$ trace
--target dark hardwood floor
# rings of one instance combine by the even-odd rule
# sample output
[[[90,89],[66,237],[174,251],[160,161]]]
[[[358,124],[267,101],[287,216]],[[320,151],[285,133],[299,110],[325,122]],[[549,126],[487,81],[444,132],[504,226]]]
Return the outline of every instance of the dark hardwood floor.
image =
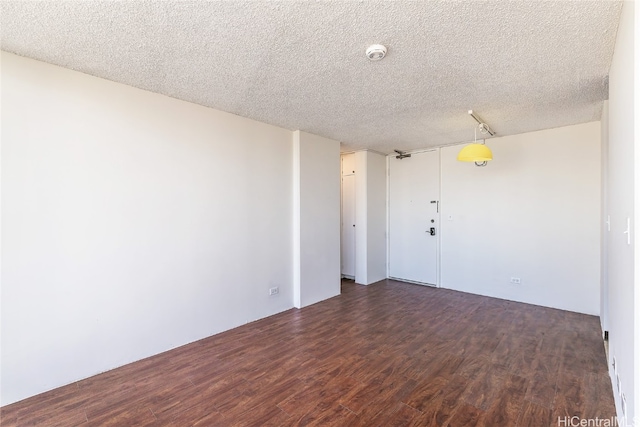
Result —
[[[0,426],[13,426],[280,426],[303,425],[367,426],[558,426],[558,417],[609,418],[616,415],[599,324],[596,317],[446,290],[387,281],[365,287],[343,281],[343,295],[300,310],[291,310],[1,408]]]

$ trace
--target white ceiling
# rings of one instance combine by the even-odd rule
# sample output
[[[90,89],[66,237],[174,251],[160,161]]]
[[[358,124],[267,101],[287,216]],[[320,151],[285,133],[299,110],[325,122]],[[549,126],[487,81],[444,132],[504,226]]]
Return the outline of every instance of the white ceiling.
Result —
[[[395,148],[409,150],[472,140],[475,122],[466,113],[471,108],[501,136],[601,119],[602,101],[607,98],[607,77],[622,3],[611,1],[503,1],[232,1],[0,1],[2,49],[78,71],[291,129],[299,129],[343,142],[343,150],[367,148],[387,153]],[[386,59],[370,63],[364,53],[367,45],[381,43],[389,48]]]

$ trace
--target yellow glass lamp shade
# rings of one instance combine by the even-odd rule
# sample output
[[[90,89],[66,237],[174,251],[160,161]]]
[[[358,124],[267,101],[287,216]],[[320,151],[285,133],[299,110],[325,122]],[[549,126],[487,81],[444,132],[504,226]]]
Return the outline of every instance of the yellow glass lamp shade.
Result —
[[[484,144],[473,143],[468,145],[461,149],[457,157],[458,161],[470,162],[474,162],[479,163],[489,161],[493,159],[492,151]]]

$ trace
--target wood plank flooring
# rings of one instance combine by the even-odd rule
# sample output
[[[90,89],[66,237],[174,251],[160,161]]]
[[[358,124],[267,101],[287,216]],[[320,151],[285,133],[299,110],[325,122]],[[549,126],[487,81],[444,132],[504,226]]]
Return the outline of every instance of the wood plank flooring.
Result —
[[[300,310],[294,309],[7,406],[0,408],[0,426],[312,426],[557,426],[558,417],[571,416],[609,418],[616,415],[598,319],[596,317],[446,290],[388,281],[366,287],[343,281],[343,295]]]

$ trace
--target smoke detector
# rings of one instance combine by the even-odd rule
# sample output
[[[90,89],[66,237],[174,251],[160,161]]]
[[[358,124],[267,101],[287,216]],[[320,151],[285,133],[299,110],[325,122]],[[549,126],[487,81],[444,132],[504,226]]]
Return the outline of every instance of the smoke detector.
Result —
[[[366,51],[366,55],[370,61],[378,61],[384,58],[387,52],[387,48],[384,46],[379,44],[375,44],[368,47]]]

